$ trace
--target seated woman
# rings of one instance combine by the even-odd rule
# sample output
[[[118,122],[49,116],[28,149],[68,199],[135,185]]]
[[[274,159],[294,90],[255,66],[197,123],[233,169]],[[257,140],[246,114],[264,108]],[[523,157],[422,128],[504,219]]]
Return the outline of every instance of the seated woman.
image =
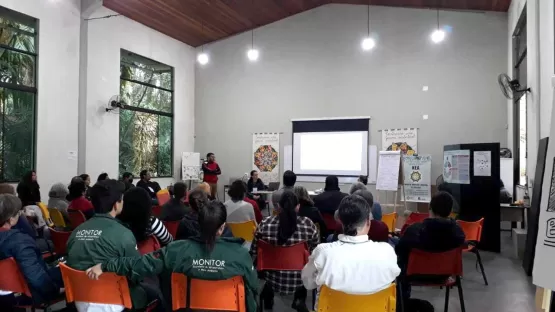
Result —
[[[120,221],[128,225],[133,233],[137,242],[141,242],[147,239],[149,235],[154,235],[163,247],[173,241],[172,235],[167,230],[163,223],[158,219],[152,215],[152,203],[149,195],[147,191],[141,188],[133,188],[124,193],[123,200],[123,209],[121,214],[117,216]]]
[[[69,217],[67,211],[69,203],[66,198],[69,194],[68,187],[62,183],[55,183],[51,188],[49,194],[48,208],[53,208],[59,210],[65,219],[66,223],[69,221]]]
[[[69,188],[69,196],[70,202],[68,207],[68,211],[74,210],[79,211],[83,213],[88,220],[94,215],[94,208],[92,204],[85,196],[87,190],[86,185],[84,181],[81,177],[77,176],[72,179]]]
[[[253,220],[256,222],[256,218],[254,210],[254,207],[250,204],[244,201],[245,196],[247,191],[244,184],[241,180],[235,180],[231,185],[228,191],[228,195],[232,198],[226,201],[225,204],[227,211],[227,221],[230,223],[241,223]]]
[[[42,304],[54,299],[60,295],[60,289],[63,285],[60,271],[58,267],[49,268],[43,260],[42,255],[35,242],[30,236],[21,232],[13,227],[18,221],[22,207],[21,200],[14,195],[8,194],[0,194],[0,259],[14,258],[30,289],[33,298],[29,298],[24,295],[18,296],[11,294],[0,296],[0,306],[4,309],[8,310],[15,305],[35,303],[33,304]]]
[[[189,194],[189,204],[191,209],[189,213],[184,216],[179,225],[177,231],[175,239],[178,240],[183,240],[199,236],[201,232],[199,221],[199,212],[201,208],[209,204],[209,198],[208,200],[209,193],[206,192],[199,187],[198,187]],[[224,237],[233,237],[232,233],[226,226],[221,236]]]
[[[225,280],[239,275],[243,278],[245,286],[245,297],[247,312],[257,312],[258,279],[247,251],[242,246],[242,239],[236,238],[222,238],[227,215],[225,207],[220,201],[213,201],[202,206],[198,211],[198,219],[201,231],[200,236],[186,240],[177,241],[157,251],[138,258],[133,257],[112,259],[104,263],[95,266],[87,270],[87,275],[92,279],[97,279],[104,272],[114,272],[119,275],[128,276],[139,276],[143,277],[156,275],[169,276],[172,272],[185,273],[192,278],[206,280]],[[166,299],[170,302],[170,280],[161,279],[161,287]],[[207,265],[193,265],[200,260]]]
[[[319,242],[319,236],[318,231],[314,223],[308,218],[297,215],[300,206],[297,196],[292,192],[287,190],[282,195],[278,204],[278,215],[265,218],[257,228],[251,247],[250,252],[256,264],[257,248],[258,240],[263,240],[271,244],[279,246],[289,246],[303,242],[307,242],[310,252],[314,249]],[[303,285],[301,277],[301,271],[264,271],[263,278],[267,281],[261,295],[263,299],[265,309],[271,309],[273,305],[274,292],[285,294],[295,293],[292,307],[298,311],[308,311],[305,301],[307,296],[307,292]]]
[[[314,203],[310,197],[305,187],[299,186],[294,186],[294,192],[299,200],[299,205],[300,205],[298,213],[299,216],[306,217],[310,219],[313,223],[319,227],[321,237],[327,230],[325,223],[322,216],[317,207],[314,206]]]

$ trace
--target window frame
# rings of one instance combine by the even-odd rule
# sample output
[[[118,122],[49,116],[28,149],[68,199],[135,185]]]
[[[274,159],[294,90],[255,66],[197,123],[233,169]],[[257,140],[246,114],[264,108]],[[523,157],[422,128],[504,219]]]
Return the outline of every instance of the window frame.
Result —
[[[39,20],[19,12],[0,6],[0,17],[7,19],[20,24],[26,25],[33,28],[35,32],[31,32],[21,29],[15,29],[13,30],[34,38],[34,52],[22,50],[0,43],[0,48],[12,52],[24,54],[32,57],[34,61],[33,72],[33,87],[22,85],[16,83],[0,82],[0,87],[9,90],[33,94],[33,104],[32,102],[33,116],[32,144],[31,153],[31,166],[28,170],[36,170],[37,154],[37,130],[38,108],[38,81],[37,77],[38,73],[39,55]],[[21,178],[16,176],[15,180],[5,178],[4,166],[5,152],[2,148],[2,160],[0,163],[0,182],[5,183],[17,183]],[[2,114],[2,136],[5,132],[5,114]]]
[[[146,87],[160,90],[170,92],[171,96],[171,112],[160,111],[126,104],[120,109],[154,115],[169,117],[171,121],[170,150],[170,172],[168,176],[164,175],[157,175],[152,178],[169,178],[173,177],[174,171],[174,134],[175,100],[175,68],[166,64],[154,60],[124,49],[120,49],[120,67],[122,62],[122,56],[125,54],[131,54],[140,59],[143,59],[149,62],[154,62],[169,67],[171,72],[171,90],[166,88],[140,81],[123,77],[120,71],[120,89],[121,87],[121,80],[138,84]],[[118,172],[119,170],[119,150],[120,146],[118,140]],[[121,135],[119,125],[118,128],[119,140]],[[158,166],[159,149],[157,152],[157,164]],[[157,130],[157,135],[159,138],[159,124]],[[143,168],[150,170],[153,168]],[[119,118],[117,122],[121,122]],[[119,175],[123,174],[121,171]]]
[[[513,79],[518,79],[521,84],[521,89],[527,89],[527,73],[523,71],[527,71],[527,38],[526,34],[527,28],[527,17],[526,13],[527,9],[527,5],[525,5],[515,27],[512,37],[512,59]],[[513,194],[516,194],[516,190],[517,186],[524,186],[520,184],[520,166],[522,160],[520,156],[520,101],[523,96],[527,96],[525,91],[513,98],[512,104],[513,114],[513,148],[514,170],[513,181],[514,179],[514,185]],[[524,162],[528,159],[528,123],[526,119],[525,156]],[[526,167],[526,176],[528,176],[529,167]],[[526,111],[528,106],[526,101]],[[525,118],[527,118],[527,110],[526,114]]]

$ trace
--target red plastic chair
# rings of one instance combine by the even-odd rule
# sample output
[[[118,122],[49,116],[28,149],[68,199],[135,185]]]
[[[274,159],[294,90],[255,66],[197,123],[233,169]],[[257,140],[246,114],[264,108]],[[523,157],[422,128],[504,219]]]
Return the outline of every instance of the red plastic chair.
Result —
[[[162,206],[158,206],[158,205],[156,206],[152,206],[152,215],[157,217],[160,216],[160,215],[162,211]]]
[[[411,285],[420,286],[430,286],[435,287],[442,286],[446,287],[445,304],[444,312],[448,312],[449,296],[450,289],[454,286],[458,288],[461,311],[465,312],[465,309],[461,279],[463,273],[462,254],[462,248],[457,248],[452,250],[440,253],[427,252],[415,249],[411,250],[407,267],[407,279]],[[444,282],[436,283],[418,283],[418,276],[436,276],[447,277]]]
[[[300,271],[302,270],[308,261],[309,253],[307,243],[304,242],[289,246],[279,246],[273,245],[260,239],[257,243],[257,271],[270,270],[277,270]]]
[[[83,223],[86,222],[86,218],[84,214],[81,211],[77,210],[69,210],[68,208],[68,215],[70,220],[70,224],[73,229],[74,229]]]
[[[464,252],[470,252],[475,254],[477,258],[477,263],[480,267],[483,278],[486,286],[488,283],[484,268],[480,254],[476,246],[480,242],[483,228],[484,218],[477,221],[472,222],[457,220],[458,225],[459,225],[465,234],[467,244],[467,248],[463,249]]]
[[[140,254],[143,255],[153,252],[161,248],[161,245],[158,240],[154,235],[150,235],[147,239],[139,243],[138,244],[137,246]]]
[[[322,216],[325,224],[328,231],[334,231],[341,230],[342,227],[340,223],[339,223],[335,220],[334,215],[327,213],[321,213]]]
[[[164,225],[167,229],[168,231],[173,237],[175,239],[180,222],[181,221],[162,221]]]
[[[403,235],[406,230],[410,225],[423,222],[425,219],[429,217],[429,213],[426,213],[412,212],[407,218],[401,230],[401,235]]]
[[[50,231],[52,242],[54,246],[54,252],[58,255],[63,255],[67,254],[67,242],[72,232],[58,231],[54,229],[50,229]]]

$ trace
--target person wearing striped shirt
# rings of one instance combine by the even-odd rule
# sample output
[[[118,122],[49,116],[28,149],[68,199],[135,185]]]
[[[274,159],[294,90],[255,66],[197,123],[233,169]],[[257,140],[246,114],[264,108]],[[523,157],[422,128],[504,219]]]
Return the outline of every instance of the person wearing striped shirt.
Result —
[[[135,237],[136,241],[139,243],[147,239],[150,235],[154,235],[163,247],[173,241],[173,238],[161,221],[152,215],[152,202],[148,193],[145,189],[137,187],[129,189],[124,195],[123,200],[123,210],[121,214],[117,216],[118,219],[129,227]]]

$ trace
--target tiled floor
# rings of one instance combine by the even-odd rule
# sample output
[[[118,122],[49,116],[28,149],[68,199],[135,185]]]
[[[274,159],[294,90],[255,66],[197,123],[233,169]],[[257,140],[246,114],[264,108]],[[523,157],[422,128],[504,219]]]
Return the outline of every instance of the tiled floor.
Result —
[[[488,280],[490,286],[485,286],[480,272],[475,269],[475,256],[471,254],[464,254],[464,274],[463,285],[466,309],[467,312],[534,312],[534,299],[535,287],[531,282],[531,278],[526,276],[519,261],[512,256],[510,234],[505,232],[502,237],[503,245],[501,254],[485,252],[481,253]],[[437,312],[443,312],[445,290],[426,288],[413,288],[413,297],[428,300],[433,304]],[[291,311],[292,296],[282,297],[276,297],[273,311],[278,312]],[[450,294],[449,312],[460,312],[458,293],[454,288]],[[309,291],[308,305],[312,301]]]

